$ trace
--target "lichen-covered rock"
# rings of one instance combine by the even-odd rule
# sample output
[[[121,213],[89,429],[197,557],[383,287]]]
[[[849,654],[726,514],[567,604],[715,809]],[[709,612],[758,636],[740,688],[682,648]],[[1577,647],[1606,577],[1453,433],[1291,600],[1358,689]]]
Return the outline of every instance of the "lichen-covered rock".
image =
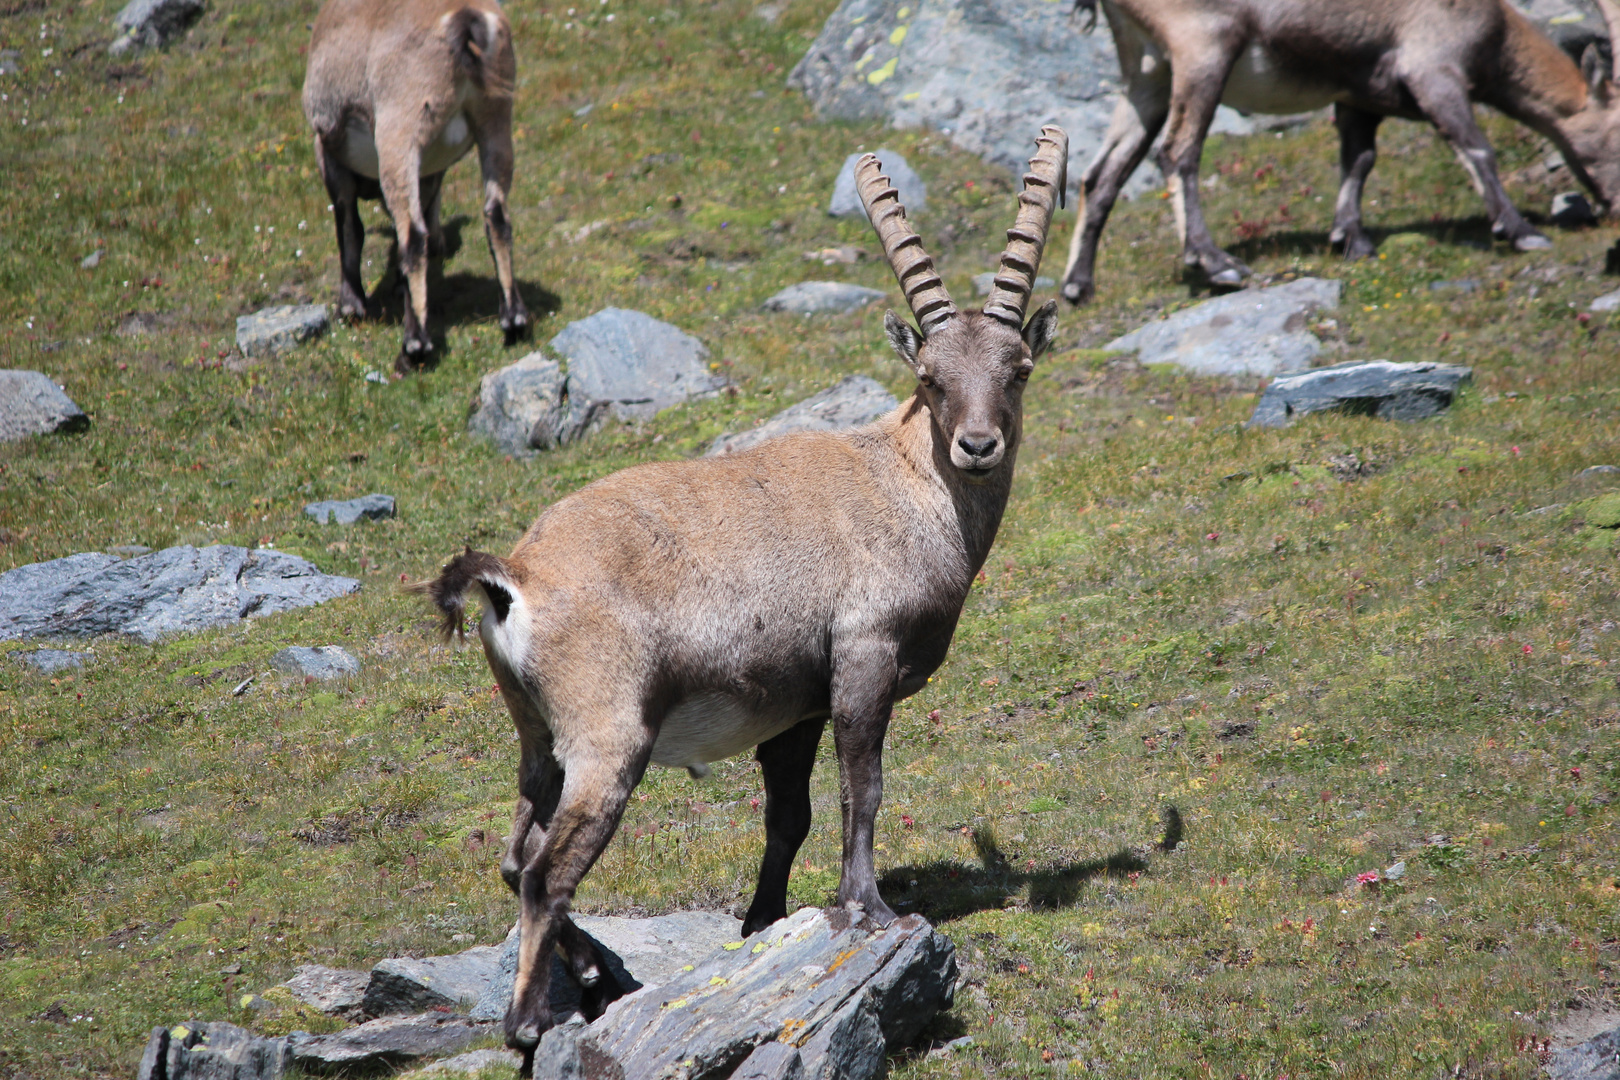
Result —
[[[298,1000],[324,1013],[335,1015],[349,1015],[361,1005],[370,977],[368,972],[331,968],[321,965],[308,964],[297,966],[293,977],[282,984]]]
[[[383,1017],[333,1034],[318,1036],[296,1033],[286,1040],[293,1064],[307,1073],[350,1073],[380,1070],[462,1050],[475,1041],[499,1036],[497,1026],[439,1013]]]
[[[290,1039],[260,1037],[230,1023],[194,1021],[169,1028],[153,1028],[138,1068],[137,1080],[279,1080],[291,1065]]]
[[[1434,416],[1448,408],[1462,384],[1471,380],[1471,367],[1433,363],[1405,363],[1378,360],[1365,362],[1349,362],[1272,380],[1245,426],[1252,427],[1285,427],[1293,417],[1313,412],[1338,411],[1390,420],[1416,420]]]
[[[339,645],[310,647],[295,646],[282,649],[271,656],[270,663],[272,668],[290,675],[316,678],[324,681],[358,674],[362,667],[358,659]]]
[[[184,545],[125,560],[96,551],[23,566],[0,575],[0,640],[40,637],[83,637],[113,633],[129,634],[150,641],[170,633],[195,630],[321,603],[359,590],[358,580],[323,574],[312,563],[282,552],[218,545],[200,548]]]
[[[1543,1067],[1549,1080],[1620,1080],[1620,1027],[1617,1027],[1573,1047],[1555,1052]]]
[[[776,436],[795,431],[814,430],[841,430],[873,422],[898,406],[896,398],[878,382],[866,376],[847,376],[837,384],[789,407],[756,428],[718,437],[707,452],[707,456],[717,456],[746,450]]]
[[[193,24],[204,12],[206,5],[205,0],[132,0],[115,16],[114,23],[122,33],[109,48],[110,53],[117,55],[139,47],[155,48],[167,45]]]
[[[434,1009],[466,1009],[474,1006],[501,972],[500,946],[478,946],[458,954],[421,958],[396,958],[384,960],[373,967],[361,1008],[370,1016],[419,1013]]]
[[[926,210],[926,185],[911,167],[904,157],[897,152],[884,148],[875,152],[884,173],[899,194],[900,202],[911,216]],[[836,217],[849,217],[867,220],[867,214],[857,192],[854,172],[856,164],[865,152],[860,152],[848,155],[836,176],[827,214]]]
[[[90,422],[88,417],[66,394],[62,388],[44,374],[36,371],[0,369],[0,441],[14,441],[32,436],[60,432],[78,432],[88,429]]]
[[[765,310],[805,315],[826,312],[846,313],[860,309],[883,299],[886,294],[879,290],[844,282],[808,281],[788,286],[767,299],[762,305]]]
[[[609,307],[568,325],[548,345],[567,362],[567,392],[571,411],[605,407],[621,420],[647,420],[665,408],[719,392],[727,381],[709,370],[707,348],[698,340],[675,327],[637,311]]]
[[[394,496],[376,493],[356,498],[338,501],[323,501],[309,504],[304,507],[304,514],[322,524],[333,522],[344,525],[355,524],[363,520],[380,520],[394,517],[396,513],[396,501]]]
[[[1247,289],[1210,299],[1149,323],[1108,343],[1108,350],[1136,351],[1142,364],[1171,363],[1200,375],[1272,376],[1305,370],[1320,351],[1320,343],[1306,325],[1314,312],[1337,307],[1341,290],[1340,281],[1328,279],[1303,278],[1264,289]]]
[[[263,309],[251,314],[238,317],[236,325],[236,346],[245,357],[264,356],[290,349],[302,342],[321,334],[328,326],[328,315],[325,305],[287,305]]]

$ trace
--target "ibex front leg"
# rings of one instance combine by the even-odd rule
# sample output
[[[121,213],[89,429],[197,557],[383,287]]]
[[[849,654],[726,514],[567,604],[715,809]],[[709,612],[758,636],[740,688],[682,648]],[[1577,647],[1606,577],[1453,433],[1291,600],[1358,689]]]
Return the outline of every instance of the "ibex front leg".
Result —
[[[1371,257],[1376,251],[1374,246],[1363,230],[1361,204],[1365,183],[1376,161],[1376,134],[1383,117],[1342,104],[1335,104],[1335,119],[1340,138],[1341,185],[1337,198],[1335,216],[1329,238],[1332,245],[1341,245],[1346,259],[1350,261]]]
[[[811,826],[812,813],[809,784],[825,719],[807,720],[758,746],[756,753],[764,780],[766,841],[756,891],[743,923],[742,934],[746,937],[786,916],[786,894],[792,863]]]
[[[321,137],[318,133],[315,139],[316,162],[331,200],[340,258],[340,275],[337,304],[339,317],[345,319],[364,319],[368,313],[361,268],[364,240],[364,232],[358,209],[358,181],[356,175],[327,150]]]
[[[1160,167],[1166,179],[1183,249],[1183,263],[1188,267],[1198,267],[1211,285],[1236,286],[1251,273],[1248,267],[1216,245],[1204,220],[1199,197],[1198,172],[1204,140],[1220,99],[1233,59],[1213,40],[1206,50],[1187,49],[1172,56],[1172,91],[1166,139],[1159,152]]]
[[[897,676],[895,647],[889,642],[871,642],[847,646],[835,652],[832,692],[832,712],[836,750],[839,762],[843,837],[843,861],[836,902],[841,905],[858,902],[881,927],[897,918],[877,890],[873,857],[874,820],[882,799],[882,747],[891,714]]]

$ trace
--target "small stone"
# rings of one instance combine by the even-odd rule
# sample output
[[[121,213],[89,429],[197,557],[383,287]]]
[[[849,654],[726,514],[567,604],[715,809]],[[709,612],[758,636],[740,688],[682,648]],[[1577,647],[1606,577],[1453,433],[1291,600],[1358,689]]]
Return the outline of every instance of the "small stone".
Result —
[[[362,497],[340,501],[324,501],[305,505],[304,514],[322,524],[334,522],[341,525],[352,525],[364,520],[379,520],[395,517],[395,498],[390,495],[373,493]]]
[[[1142,364],[1171,363],[1199,375],[1272,376],[1305,370],[1320,352],[1320,342],[1307,327],[1310,314],[1338,306],[1342,283],[1329,279],[1304,278],[1262,289],[1247,289],[1210,299],[1150,323],[1108,343],[1107,350],[1136,351]]]
[[[867,376],[847,376],[837,384],[785,409],[760,426],[716,439],[706,456],[717,456],[746,450],[767,440],[789,432],[810,430],[835,431],[868,424],[896,408],[899,402],[880,384]]]
[[[1392,881],[1401,879],[1406,873],[1407,867],[1405,861],[1397,861],[1386,869],[1384,873],[1385,878]]]
[[[708,362],[709,352],[702,342],[675,327],[638,311],[608,307],[569,325],[549,342],[550,348],[568,362],[567,394],[572,415],[577,417],[583,409],[608,408],[622,421],[648,420],[662,410],[691,399],[710,396],[724,388],[727,380],[711,371]]]
[[[479,946],[457,954],[416,959],[396,958],[382,961],[373,968],[362,1005],[363,1011],[372,1016],[422,1012],[437,1008],[458,1009],[471,1007],[478,1002],[501,972],[500,946]]]
[[[788,286],[765,301],[762,306],[765,310],[807,315],[812,313],[829,312],[847,313],[867,306],[883,299],[885,295],[882,291],[843,282],[811,281]]]
[[[1410,421],[1432,417],[1449,407],[1462,384],[1472,379],[1471,367],[1433,363],[1399,363],[1383,360],[1350,362],[1275,379],[1270,383],[1247,423],[1247,427],[1285,427],[1293,417],[1313,412],[1338,411],[1390,420]]]
[[[438,1013],[422,1015],[380,1018],[334,1034],[319,1036],[296,1034],[287,1040],[293,1064],[307,1072],[319,1073],[373,1071],[389,1066],[405,1065],[429,1057],[461,1051],[475,1041],[499,1036],[498,1027]]]
[[[1595,312],[1608,312],[1620,309],[1620,289],[1597,297],[1589,305],[1589,310]]]
[[[1572,1047],[1555,1052],[1543,1068],[1549,1080],[1616,1080],[1620,1075],[1620,1026]]]
[[[301,647],[296,646],[282,649],[271,656],[270,663],[273,668],[288,674],[315,678],[323,681],[358,674],[361,669],[360,661],[346,650],[339,646]]]
[[[117,55],[138,47],[155,48],[169,44],[200,17],[205,9],[205,0],[132,0],[115,17],[114,24],[124,32],[110,47],[109,51]]]
[[[108,547],[108,553],[123,558],[128,558],[150,553],[152,549],[143,545],[131,544],[129,545],[117,545]]]
[[[47,648],[42,648],[30,651],[13,653],[14,657],[18,662],[45,674],[53,674],[59,671],[77,668],[95,659],[93,654],[88,652],[78,652]]]
[[[0,369],[0,442],[16,441],[36,435],[83,432],[90,427],[90,419],[65,393],[63,389],[43,373],[29,370]]]
[[[537,450],[547,450],[575,441],[587,431],[600,410],[589,407],[571,410],[566,377],[559,362],[534,351],[513,364],[482,376],[477,405],[468,422],[469,430],[490,438],[500,450],[517,457],[529,457]]]
[[[1577,192],[1567,192],[1556,195],[1552,201],[1550,219],[1555,224],[1562,227],[1585,227],[1598,224],[1598,219],[1591,205],[1583,193]]]
[[[900,200],[910,217],[926,209],[926,186],[900,154],[889,149],[880,149],[875,152],[882,168],[899,194]],[[827,214],[836,217],[850,217],[867,220],[866,211],[857,193],[854,174],[855,165],[865,152],[858,152],[847,157],[837,175]]]
[[[992,289],[996,272],[988,271],[974,276],[972,281],[976,296],[988,296]],[[1035,290],[1049,289],[1054,287],[1055,283],[1054,279],[1044,276],[1038,276],[1032,285]]]
[[[299,1001],[324,1013],[338,1015],[350,1013],[361,1005],[371,976],[366,972],[332,968],[314,964],[297,966],[294,976],[282,984]]]
[[[0,50],[0,77],[20,75],[20,51],[13,49]]]
[[[104,257],[104,250],[98,248],[80,260],[80,267],[83,269],[92,269],[98,266]]]
[[[1592,478],[1605,475],[1620,474],[1620,466],[1608,464],[1600,464],[1586,467],[1575,474],[1576,478]]]
[[[236,323],[236,345],[244,357],[263,356],[285,351],[324,332],[329,323],[327,309],[323,304],[275,306],[248,315],[239,316]]]

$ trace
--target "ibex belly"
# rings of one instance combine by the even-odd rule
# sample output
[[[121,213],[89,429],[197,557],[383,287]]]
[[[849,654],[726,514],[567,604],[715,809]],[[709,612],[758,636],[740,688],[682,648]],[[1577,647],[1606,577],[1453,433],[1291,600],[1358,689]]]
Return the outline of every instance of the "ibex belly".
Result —
[[[1279,65],[1261,43],[1255,42],[1241,53],[1225,83],[1221,103],[1242,112],[1274,115],[1307,112],[1332,104],[1339,95],[1335,87],[1328,83],[1299,78]]]
[[[795,714],[759,713],[737,698],[721,693],[705,693],[687,698],[671,709],[665,717],[652,751],[652,762],[664,766],[690,768],[741,754],[795,725],[804,717]]]
[[[441,173],[468,153],[475,143],[471,127],[463,113],[459,112],[453,114],[441,130],[433,134],[421,151],[418,171],[420,176],[427,177]],[[351,116],[346,125],[339,158],[346,167],[359,174],[374,179],[380,178],[379,152],[372,126],[361,116]]]

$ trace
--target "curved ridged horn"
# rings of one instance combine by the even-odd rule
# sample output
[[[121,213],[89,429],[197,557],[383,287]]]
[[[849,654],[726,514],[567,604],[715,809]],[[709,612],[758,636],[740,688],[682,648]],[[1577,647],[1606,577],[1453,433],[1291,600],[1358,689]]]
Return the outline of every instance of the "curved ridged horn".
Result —
[[[1612,77],[1614,81],[1620,82],[1620,5],[1614,0],[1597,0],[1597,5],[1608,30],[1611,53]]]
[[[1063,130],[1053,125],[1046,125],[1037,139],[1037,151],[1029,162],[1030,170],[1025,176],[1014,226],[1007,232],[1008,242],[982,313],[1020,330],[1042,255],[1053,213],[1064,200],[1069,139]]]
[[[854,172],[857,191],[912,312],[925,336],[946,320],[957,314],[957,310],[922,245],[920,237],[909,225],[897,191],[881,170],[881,164],[873,153],[866,153],[857,161]]]

